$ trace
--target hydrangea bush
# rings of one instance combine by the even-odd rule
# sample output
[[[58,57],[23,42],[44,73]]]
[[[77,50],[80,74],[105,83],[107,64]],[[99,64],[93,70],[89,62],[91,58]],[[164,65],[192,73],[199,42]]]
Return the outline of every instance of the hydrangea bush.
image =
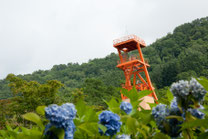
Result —
[[[20,127],[13,129],[9,126],[4,130],[0,130],[0,138],[48,138],[71,139],[88,138],[105,139],[114,138],[118,139],[143,138],[161,138],[168,139],[169,137],[174,138],[195,138],[199,136],[199,138],[206,138],[208,134],[208,115],[208,106],[201,104],[207,91],[202,87],[205,86],[208,90],[208,81],[204,82],[200,81],[199,82],[195,79],[191,79],[191,81],[180,81],[173,84],[170,89],[172,91],[167,96],[171,94],[173,96],[168,98],[168,105],[162,104],[151,104],[152,110],[142,110],[138,111],[139,101],[141,98],[151,93],[151,91],[141,91],[139,94],[135,88],[129,91],[123,89],[121,93],[129,98],[131,103],[122,102],[121,100],[112,98],[109,102],[105,101],[109,109],[102,111],[95,111],[92,106],[87,106],[83,100],[77,101],[75,104],[67,103],[60,106],[54,104],[47,107],[43,106],[39,106],[36,110],[37,114],[32,112],[22,115],[23,118],[36,124],[30,128]]]
[[[181,80],[181,81],[172,84],[170,89],[174,97],[174,98],[171,103],[169,109],[167,105],[161,104],[157,105],[156,107],[152,109],[152,114],[160,131],[172,137],[178,137],[182,131],[183,131],[183,135],[188,138],[193,134],[192,130],[185,130],[186,129],[182,126],[184,125],[188,125],[186,124],[193,121],[197,118],[200,119],[203,119],[205,114],[198,109],[203,109],[203,108],[200,104],[204,97],[207,92],[203,87],[196,79],[192,78],[190,82]],[[181,127],[181,126],[185,129],[180,131]]]

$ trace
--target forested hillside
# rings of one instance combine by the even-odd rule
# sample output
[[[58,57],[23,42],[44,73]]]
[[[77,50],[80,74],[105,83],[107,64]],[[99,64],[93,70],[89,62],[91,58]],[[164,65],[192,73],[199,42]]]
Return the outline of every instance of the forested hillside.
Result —
[[[186,79],[192,76],[203,76],[208,77],[208,17],[204,18],[198,19],[190,23],[186,23],[175,28],[173,33],[169,33],[164,37],[158,40],[149,46],[143,49],[144,57],[148,60],[150,65],[149,71],[152,81],[157,88],[162,88],[171,84],[171,83],[180,79]],[[96,94],[96,90],[97,91],[108,94],[116,88],[113,87],[119,87],[122,82],[124,82],[124,76],[122,71],[116,68],[118,58],[117,54],[112,53],[104,58],[95,59],[91,60],[87,63],[80,64],[76,63],[72,63],[56,65],[55,64],[51,70],[42,71],[44,70],[35,71],[32,74],[22,75],[17,76],[28,81],[33,80],[43,83],[49,80],[59,80],[66,86],[61,89],[62,93],[66,95],[70,91],[75,88],[83,88],[84,92],[88,92],[90,98],[90,92]],[[12,95],[8,86],[8,81],[4,80],[0,80],[0,98],[6,98]],[[100,96],[97,96],[98,99]]]

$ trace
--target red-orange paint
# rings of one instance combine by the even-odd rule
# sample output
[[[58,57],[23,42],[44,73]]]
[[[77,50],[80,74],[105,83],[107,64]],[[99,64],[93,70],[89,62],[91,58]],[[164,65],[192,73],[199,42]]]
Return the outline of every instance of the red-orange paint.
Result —
[[[155,100],[158,100],[154,90],[154,88],[151,82],[147,68],[151,66],[144,60],[141,48],[147,47],[146,46],[145,41],[135,35],[128,35],[130,36],[126,36],[119,39],[114,40],[114,44],[113,45],[118,51],[119,56],[120,60],[118,63],[117,67],[124,71],[125,78],[126,80],[124,85],[122,85],[122,87],[128,90],[131,90],[134,85],[138,91],[138,92],[142,90],[150,90],[153,92],[149,95],[153,97],[154,97]],[[135,56],[129,56],[129,52],[133,51],[136,50],[137,50],[137,55]],[[121,94],[122,99],[128,99],[122,94]],[[145,77],[143,78],[140,73],[144,73]],[[133,81],[131,80],[132,78],[133,80]]]

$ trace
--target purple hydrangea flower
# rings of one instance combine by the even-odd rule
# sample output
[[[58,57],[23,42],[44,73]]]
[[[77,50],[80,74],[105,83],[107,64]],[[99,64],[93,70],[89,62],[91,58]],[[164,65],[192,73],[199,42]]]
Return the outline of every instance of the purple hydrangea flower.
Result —
[[[132,110],[132,106],[131,103],[123,101],[120,106],[120,109],[124,111],[126,114],[130,114]]]
[[[103,133],[103,132],[100,128],[99,131],[101,134],[101,135],[103,134],[107,136],[112,136],[116,134],[116,133],[120,131],[120,128],[122,124],[122,122],[120,122],[120,117],[116,114],[115,114],[110,111],[103,111],[99,116],[99,124],[100,124],[104,125],[107,129],[105,133]]]

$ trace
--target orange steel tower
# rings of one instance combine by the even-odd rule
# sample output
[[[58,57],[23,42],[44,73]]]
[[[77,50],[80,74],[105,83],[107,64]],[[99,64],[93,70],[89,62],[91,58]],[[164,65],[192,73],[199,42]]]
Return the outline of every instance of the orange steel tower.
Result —
[[[142,48],[146,47],[145,41],[141,39],[135,35],[130,35],[115,40],[113,41],[113,45],[116,49],[117,48],[120,60],[118,63],[117,67],[124,71],[125,78],[126,80],[125,85],[122,85],[122,87],[126,89],[131,90],[134,85],[138,91],[145,90],[150,90],[153,92],[149,95],[153,97],[154,97],[155,100],[157,100],[157,97],[155,93],[154,88],[152,85],[148,72],[147,67],[150,67],[150,65],[144,60],[143,55],[141,49]],[[121,96],[123,101],[124,100],[128,98],[126,97],[122,94]],[[142,75],[146,77],[143,78]]]

